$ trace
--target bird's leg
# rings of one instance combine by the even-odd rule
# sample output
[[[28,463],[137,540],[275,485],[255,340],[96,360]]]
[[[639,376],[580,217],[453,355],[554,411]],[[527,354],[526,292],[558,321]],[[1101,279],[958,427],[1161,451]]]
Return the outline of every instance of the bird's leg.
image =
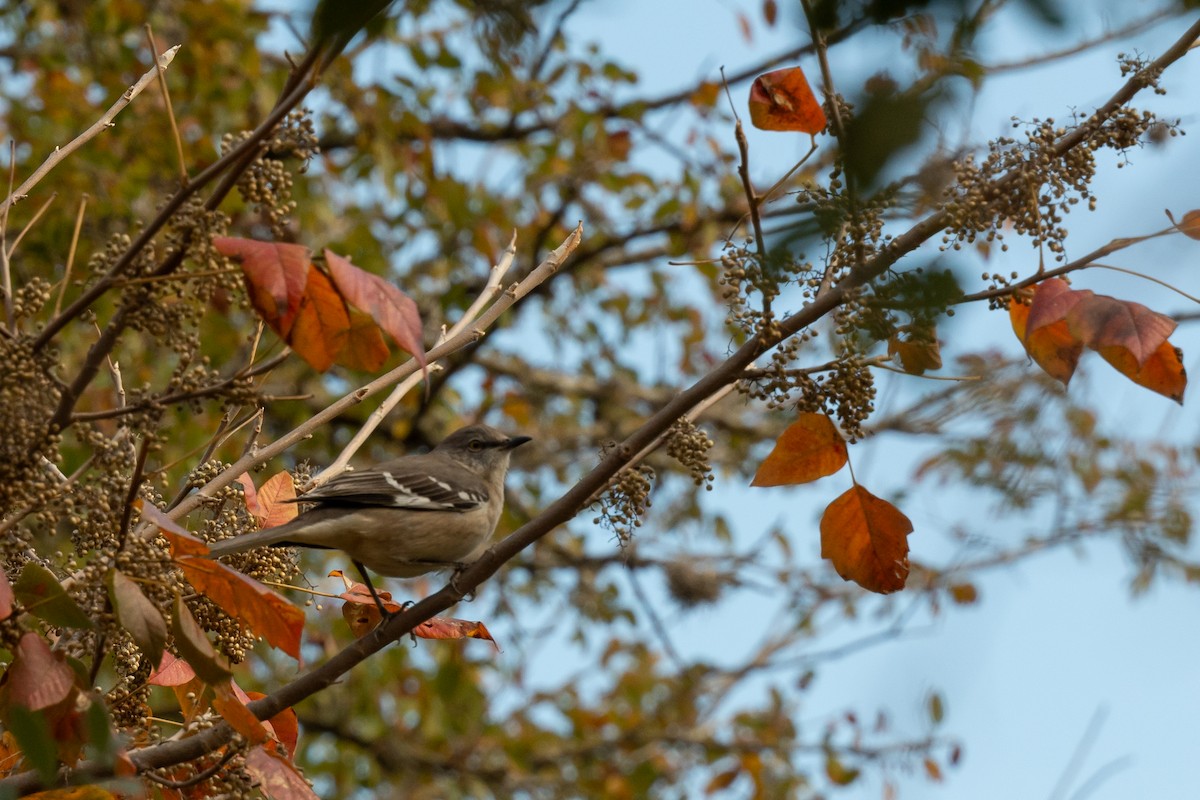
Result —
[[[382,601],[375,589],[364,565],[357,561],[353,561],[354,564],[362,578],[365,586],[374,600],[381,615],[381,621],[389,618],[391,614],[384,606]]]

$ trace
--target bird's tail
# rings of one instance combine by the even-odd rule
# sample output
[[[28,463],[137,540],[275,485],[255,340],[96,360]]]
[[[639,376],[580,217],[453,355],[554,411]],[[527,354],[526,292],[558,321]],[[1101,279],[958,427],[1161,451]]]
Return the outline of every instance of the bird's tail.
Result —
[[[285,544],[292,532],[292,522],[281,525],[243,534],[209,544],[210,558],[217,558],[259,547]]]

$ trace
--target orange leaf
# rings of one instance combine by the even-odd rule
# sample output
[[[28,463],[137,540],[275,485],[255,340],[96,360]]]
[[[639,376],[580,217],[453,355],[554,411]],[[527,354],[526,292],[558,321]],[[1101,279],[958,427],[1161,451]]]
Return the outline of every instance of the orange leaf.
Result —
[[[817,102],[801,68],[795,67],[777,70],[758,76],[751,87],[749,105],[750,117],[753,125],[761,130],[801,131],[814,136],[826,128],[826,117],[821,105]]]
[[[874,592],[888,593],[904,588],[909,570],[907,536],[914,530],[910,520],[891,504],[877,497],[856,484],[827,507],[820,523],[822,557],[830,559],[840,576]]]
[[[265,745],[251,749],[245,756],[245,768],[265,795],[273,800],[319,800],[310,785],[291,762],[280,753],[270,742]]]
[[[347,342],[350,325],[349,314],[342,297],[326,275],[313,267],[308,278],[303,297],[291,327],[284,337],[291,348],[312,367],[320,373],[330,368]]]
[[[1092,295],[1090,292],[1071,308],[1066,317],[1071,334],[1088,347],[1097,351],[1118,348],[1126,349],[1140,367],[1163,344],[1176,327],[1174,320],[1137,303],[1100,295]]]
[[[378,608],[365,585],[361,583],[352,583],[340,570],[335,572],[347,585],[347,591],[339,595],[345,602],[342,608],[342,615],[356,638],[360,638],[378,626],[382,618]],[[403,606],[393,601],[390,592],[377,590],[385,609],[392,614],[403,610]]]
[[[214,247],[223,255],[240,261],[251,303],[266,323],[282,337],[286,339],[301,305],[311,266],[310,252],[307,247],[294,244],[265,242],[240,238],[218,237],[213,240]]]
[[[345,346],[338,356],[338,363],[349,368],[369,372],[377,372],[387,360],[390,353],[379,326],[370,316],[357,309],[350,309],[350,325]]]
[[[305,613],[276,592],[256,581],[213,560],[183,555],[175,559],[193,586],[253,632],[265,638],[269,644],[298,659]]]
[[[1185,213],[1180,221],[1176,226],[1179,231],[1190,238],[1200,240],[1200,210],[1192,210]]]
[[[344,258],[326,249],[324,253],[331,276],[338,289],[348,302],[367,313],[395,340],[399,347],[412,355],[422,367],[426,365],[422,326],[419,311],[414,301],[395,286],[379,277],[357,267]]]
[[[1163,395],[1182,404],[1187,381],[1186,371],[1182,362],[1182,351],[1165,340],[1154,353],[1140,366],[1127,349],[1119,347],[1099,349],[1100,355],[1121,373],[1137,384]]]
[[[269,732],[262,722],[248,709],[242,699],[238,697],[230,681],[214,686],[214,694],[212,705],[237,733],[241,734],[253,746],[268,740]]]
[[[492,642],[499,651],[494,639],[483,622],[449,618],[435,617],[416,626],[413,631],[414,635],[422,638],[433,639],[451,639],[472,638],[481,639]]]
[[[267,723],[274,732],[276,737],[285,748],[287,754],[293,755],[298,741],[298,716],[293,708],[286,708],[275,716],[270,718]],[[245,693],[247,702],[264,698],[265,694],[258,692],[250,691]],[[234,683],[235,690],[240,689]]]
[[[760,466],[751,484],[755,486],[791,485],[810,482],[837,472],[848,460],[846,445],[833,422],[827,415],[810,412],[805,412],[778,437],[774,448]]]
[[[1065,316],[1078,302],[1092,293],[1072,291],[1067,283],[1059,279],[1049,279],[1033,287],[1034,297],[1028,309],[1018,303],[1010,303],[1010,316],[1014,329],[1032,359],[1048,374],[1065,384],[1069,383],[1083,350],[1083,344],[1070,332]]]
[[[296,504],[288,501],[296,499],[296,491],[294,481],[290,473],[283,471],[269,478],[257,492],[263,515],[263,519],[259,526],[266,528],[274,527],[285,523],[295,518],[298,514]]]
[[[134,501],[135,507],[139,509],[143,519],[149,521],[158,527],[168,542],[172,558],[177,558],[185,555],[204,556],[209,553],[208,545],[202,540],[190,534],[154,505],[139,498]]]

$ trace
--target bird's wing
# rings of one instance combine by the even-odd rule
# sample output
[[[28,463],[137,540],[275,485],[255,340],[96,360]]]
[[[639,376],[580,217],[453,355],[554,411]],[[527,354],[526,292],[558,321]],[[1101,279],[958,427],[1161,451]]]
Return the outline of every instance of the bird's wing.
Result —
[[[324,506],[376,506],[418,510],[468,512],[485,505],[489,502],[489,491],[485,481],[464,468],[442,462],[437,465],[436,476],[431,475],[422,455],[385,463],[366,469],[343,473],[297,499],[301,502],[317,502]]]

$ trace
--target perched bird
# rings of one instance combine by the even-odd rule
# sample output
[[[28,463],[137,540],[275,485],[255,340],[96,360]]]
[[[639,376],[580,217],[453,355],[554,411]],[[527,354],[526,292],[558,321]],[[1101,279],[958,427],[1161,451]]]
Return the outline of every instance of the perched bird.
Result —
[[[366,469],[344,472],[295,500],[316,505],[287,523],[223,540],[210,545],[210,555],[215,558],[263,546],[298,546],[345,551],[357,567],[382,612],[383,608],[365,570],[392,577],[411,577],[475,560],[488,545],[503,508],[504,482],[512,450],[531,440],[526,436],[510,437],[486,425],[474,425],[458,429],[426,454],[404,456]]]

